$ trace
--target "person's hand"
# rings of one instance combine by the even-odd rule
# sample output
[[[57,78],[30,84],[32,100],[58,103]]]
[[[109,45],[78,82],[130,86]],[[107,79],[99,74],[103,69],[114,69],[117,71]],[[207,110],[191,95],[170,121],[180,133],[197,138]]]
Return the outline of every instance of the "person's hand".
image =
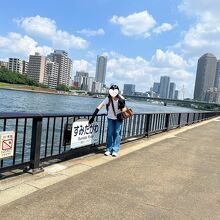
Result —
[[[94,122],[94,118],[90,118],[92,119],[89,119],[89,124],[92,124]]]
[[[91,118],[90,120],[89,118],[89,124],[92,124],[94,121],[95,116],[96,118],[98,111],[99,113],[99,109],[97,107]]]

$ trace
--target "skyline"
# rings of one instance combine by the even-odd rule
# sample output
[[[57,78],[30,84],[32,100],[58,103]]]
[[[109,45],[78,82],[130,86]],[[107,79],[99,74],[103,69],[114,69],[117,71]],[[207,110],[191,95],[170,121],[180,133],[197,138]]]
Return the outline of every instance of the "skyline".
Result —
[[[129,0],[119,2],[107,0],[97,0],[90,2],[84,0],[71,2],[67,0],[53,4],[51,0],[45,1],[29,2],[25,0],[5,2],[1,3],[2,12],[0,22],[0,61],[13,56],[27,60],[29,55],[37,51],[45,55],[49,54],[53,49],[62,49],[67,50],[73,62],[73,68],[72,79],[76,71],[86,71],[95,76],[96,59],[99,54],[108,56],[106,84],[117,83],[123,90],[123,84],[128,83],[136,84],[137,91],[147,92],[153,83],[159,81],[161,75],[168,75],[175,81],[179,90],[185,85],[185,97],[193,97],[197,62],[200,56],[208,52],[220,57],[220,28],[218,14],[219,5],[217,0],[210,1],[201,0],[198,6],[194,0],[170,0],[163,2],[156,0],[146,2],[142,0],[133,1]]]

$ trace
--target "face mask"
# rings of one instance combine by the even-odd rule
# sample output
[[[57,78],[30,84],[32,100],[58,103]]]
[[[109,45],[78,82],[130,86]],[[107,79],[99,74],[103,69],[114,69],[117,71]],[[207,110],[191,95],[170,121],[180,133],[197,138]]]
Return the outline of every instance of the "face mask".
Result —
[[[115,97],[119,94],[119,90],[117,89],[113,89],[115,90],[111,89],[110,88],[109,93],[113,98]]]

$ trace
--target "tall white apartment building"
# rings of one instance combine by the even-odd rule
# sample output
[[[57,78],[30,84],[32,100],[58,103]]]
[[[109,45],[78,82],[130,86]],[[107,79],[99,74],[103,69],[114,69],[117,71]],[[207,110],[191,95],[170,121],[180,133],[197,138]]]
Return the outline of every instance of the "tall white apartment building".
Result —
[[[21,59],[17,58],[9,58],[8,65],[8,70],[22,74],[23,70],[23,63]]]
[[[55,62],[53,62],[49,60],[46,61],[45,69],[44,84],[48,86],[49,88],[53,88],[55,89],[57,87],[58,83],[59,64]]]
[[[62,50],[54,50],[54,53],[52,53],[48,56],[51,60],[51,61],[55,62],[59,64],[58,79],[58,85],[62,85],[61,84],[68,86],[70,85],[71,74],[72,68],[72,60],[68,57],[68,53],[66,51]]]

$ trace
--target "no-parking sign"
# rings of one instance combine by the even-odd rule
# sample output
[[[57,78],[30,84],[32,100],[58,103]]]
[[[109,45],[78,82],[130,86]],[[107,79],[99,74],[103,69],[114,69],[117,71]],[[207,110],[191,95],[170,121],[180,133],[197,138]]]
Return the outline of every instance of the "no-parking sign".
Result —
[[[2,131],[4,132],[0,132],[0,158],[3,158],[12,157],[14,153],[14,138],[15,134],[14,131]]]

